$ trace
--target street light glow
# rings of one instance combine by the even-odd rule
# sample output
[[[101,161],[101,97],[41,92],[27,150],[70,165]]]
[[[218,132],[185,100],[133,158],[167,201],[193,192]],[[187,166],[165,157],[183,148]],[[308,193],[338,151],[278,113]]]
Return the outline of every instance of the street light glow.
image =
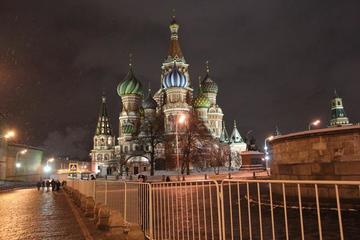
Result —
[[[180,115],[178,119],[178,123],[183,124],[185,122],[186,118],[186,116],[184,115]]]
[[[46,161],[50,162],[54,162],[55,159],[54,158],[50,158]]]
[[[16,163],[16,168],[20,168],[21,167],[21,163]]]
[[[27,153],[27,149],[23,149],[25,150],[20,151],[20,155],[21,154],[23,155]]]
[[[4,138],[9,139],[15,137],[15,132],[16,131],[10,130],[4,135]]]
[[[311,130],[311,126],[316,126],[320,124],[322,122],[318,119],[314,121],[310,123],[309,122],[308,129],[309,130]]]
[[[45,165],[47,166],[44,166],[43,170],[45,170],[43,171],[47,173],[51,171],[51,167],[49,165]]]
[[[317,120],[313,122],[312,125],[317,126],[319,123],[320,125],[320,120]]]

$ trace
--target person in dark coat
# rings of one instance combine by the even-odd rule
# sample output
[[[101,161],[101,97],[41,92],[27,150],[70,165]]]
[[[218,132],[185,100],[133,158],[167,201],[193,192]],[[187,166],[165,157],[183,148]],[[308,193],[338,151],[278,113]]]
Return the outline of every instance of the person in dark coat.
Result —
[[[42,181],[41,185],[43,192],[45,189],[45,181]]]
[[[37,187],[38,192],[39,191],[41,187],[42,184],[39,180],[36,185]]]
[[[45,184],[47,189],[47,191],[49,191],[50,185],[50,181],[48,179]]]

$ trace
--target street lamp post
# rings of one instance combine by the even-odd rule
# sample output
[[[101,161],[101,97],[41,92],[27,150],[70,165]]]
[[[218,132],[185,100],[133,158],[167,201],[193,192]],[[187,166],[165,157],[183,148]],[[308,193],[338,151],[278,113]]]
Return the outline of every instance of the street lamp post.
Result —
[[[50,173],[51,169],[50,165],[49,167],[49,162],[52,162],[56,159],[52,158],[49,158],[48,160],[47,158],[46,165],[44,168],[44,172],[46,173]]]
[[[24,149],[19,151],[16,153],[15,164],[15,168],[16,166],[15,171],[15,176],[17,176],[17,168],[18,170],[21,166],[21,164],[19,160],[20,160],[19,155],[23,155],[27,153],[27,149]]]
[[[268,151],[268,149],[267,142],[272,140],[275,137],[271,135],[272,136],[270,136],[266,138],[265,137],[264,146],[265,158],[265,162],[266,170],[270,169],[269,168],[268,162],[270,158]]]
[[[175,125],[176,142],[176,164],[177,172],[178,176],[177,177],[179,182],[180,178],[180,169],[179,156],[178,135],[178,124],[182,124],[184,123],[186,119],[185,115],[181,115],[177,117]]]
[[[319,120],[320,119],[316,120],[308,124],[308,130],[311,130],[311,126],[316,126],[320,124],[322,122]]]

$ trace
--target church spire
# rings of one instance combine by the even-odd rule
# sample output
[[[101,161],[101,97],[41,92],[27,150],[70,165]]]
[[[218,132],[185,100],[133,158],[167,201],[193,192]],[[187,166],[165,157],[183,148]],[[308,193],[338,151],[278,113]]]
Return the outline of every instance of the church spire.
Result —
[[[331,101],[331,115],[330,126],[336,126],[347,125],[349,124],[349,120],[348,117],[347,117],[343,106],[342,99],[338,94],[336,90],[334,90],[334,97]]]
[[[182,52],[180,47],[179,40],[178,32],[179,28],[179,25],[176,20],[175,15],[173,13],[172,20],[169,26],[171,34],[170,37],[170,44],[168,52],[167,62],[181,62],[185,63],[185,60]]]
[[[98,121],[96,129],[96,135],[112,135],[112,131],[108,115],[106,104],[106,96],[103,94],[99,113]]]
[[[228,133],[226,129],[225,123],[226,122],[222,121],[222,130],[219,141],[223,143],[229,143],[229,137]]]
[[[233,143],[239,143],[243,142],[243,140],[238,130],[236,125],[236,121],[234,119],[234,125],[232,133],[230,137],[230,141]]]

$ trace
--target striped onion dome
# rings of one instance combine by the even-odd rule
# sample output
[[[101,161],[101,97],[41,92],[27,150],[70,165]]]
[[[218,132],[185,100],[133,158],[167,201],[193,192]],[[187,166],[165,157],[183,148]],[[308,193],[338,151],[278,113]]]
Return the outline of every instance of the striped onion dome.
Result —
[[[218,86],[215,81],[213,81],[210,77],[208,73],[207,73],[204,79],[201,83],[201,89],[203,93],[218,93]]]
[[[143,95],[143,91],[141,82],[135,77],[132,67],[130,63],[130,67],[128,72],[126,76],[123,81],[119,84],[117,88],[117,92],[119,96],[123,96],[132,94]]]
[[[135,127],[133,123],[129,122],[125,122],[122,126],[122,132],[125,134],[131,134],[135,133]]]
[[[165,76],[163,80],[163,86],[166,90],[166,88],[177,87],[185,87],[188,85],[188,81],[186,77],[177,67],[175,63],[171,71],[167,74]]]
[[[209,99],[204,94],[200,93],[193,101],[193,107],[196,108],[209,108],[211,104]]]

